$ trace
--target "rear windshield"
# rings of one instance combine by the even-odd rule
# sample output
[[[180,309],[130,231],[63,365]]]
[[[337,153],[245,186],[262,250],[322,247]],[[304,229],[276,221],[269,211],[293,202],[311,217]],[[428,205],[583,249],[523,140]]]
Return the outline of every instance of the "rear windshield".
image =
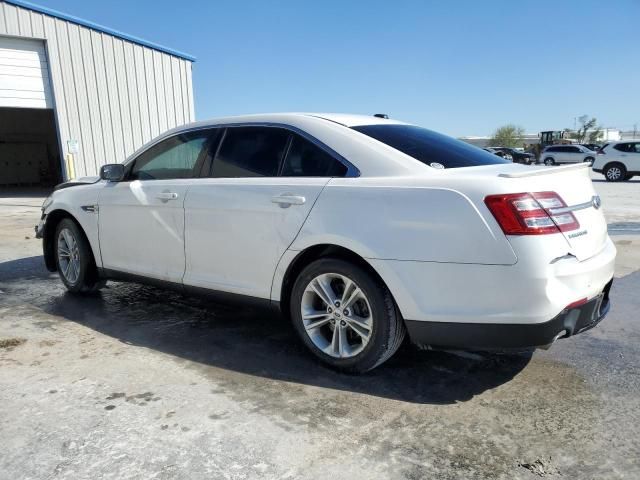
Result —
[[[428,165],[440,168],[439,164],[446,168],[457,168],[507,163],[511,162],[474,146],[447,136],[420,127],[409,125],[365,125],[351,128],[390,146]]]

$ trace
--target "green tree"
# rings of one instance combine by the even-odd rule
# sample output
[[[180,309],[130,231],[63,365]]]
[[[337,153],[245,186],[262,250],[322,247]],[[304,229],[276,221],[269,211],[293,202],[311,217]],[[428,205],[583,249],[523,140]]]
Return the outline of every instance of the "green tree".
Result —
[[[588,115],[583,115],[578,118],[579,126],[577,130],[565,129],[567,133],[568,138],[574,139],[578,143],[596,143],[600,141],[603,133],[601,126],[597,126],[597,119]]]
[[[493,134],[488,142],[488,146],[499,146],[515,148],[516,147],[521,147],[523,143],[524,131],[522,127],[513,124],[509,124],[498,128]]]

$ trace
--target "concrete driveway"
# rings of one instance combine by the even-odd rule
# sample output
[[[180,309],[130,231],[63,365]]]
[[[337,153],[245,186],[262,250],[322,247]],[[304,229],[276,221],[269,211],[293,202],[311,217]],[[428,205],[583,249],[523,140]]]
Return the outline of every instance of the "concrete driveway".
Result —
[[[90,298],[67,295],[56,275],[44,269],[40,243],[32,238],[43,196],[27,192],[0,193],[0,478],[125,478],[236,479],[269,478],[431,479],[640,478],[640,181],[621,184],[597,183],[619,253],[611,315],[595,330],[558,342],[551,350],[507,355],[472,352],[430,352],[406,345],[392,360],[365,376],[340,375],[317,364],[298,342],[291,327],[282,320],[252,310],[231,308],[149,287],[111,282],[107,288]]]

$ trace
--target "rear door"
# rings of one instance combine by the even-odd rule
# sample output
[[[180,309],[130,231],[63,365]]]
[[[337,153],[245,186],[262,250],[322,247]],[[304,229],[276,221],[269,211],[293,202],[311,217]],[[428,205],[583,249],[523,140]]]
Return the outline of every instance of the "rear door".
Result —
[[[207,129],[173,136],[151,147],[135,159],[125,181],[105,184],[99,196],[99,234],[103,268],[177,283],[181,282],[185,267],[184,242],[184,200],[191,180],[199,170],[208,153],[210,133]]]
[[[348,169],[321,146],[283,128],[266,126],[236,126],[227,128],[214,159],[209,177],[196,181],[185,201],[186,269],[184,284],[265,299],[270,298],[272,279],[279,259],[295,238],[323,188],[333,176],[344,176]]]

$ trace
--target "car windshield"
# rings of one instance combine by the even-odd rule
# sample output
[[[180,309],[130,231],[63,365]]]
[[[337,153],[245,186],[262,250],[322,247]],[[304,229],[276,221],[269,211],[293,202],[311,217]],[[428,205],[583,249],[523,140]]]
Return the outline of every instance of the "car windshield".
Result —
[[[511,162],[477,147],[444,135],[417,126],[397,125],[371,125],[351,127],[355,130],[375,139],[412,157],[427,165],[439,168],[456,168],[508,163]]]

